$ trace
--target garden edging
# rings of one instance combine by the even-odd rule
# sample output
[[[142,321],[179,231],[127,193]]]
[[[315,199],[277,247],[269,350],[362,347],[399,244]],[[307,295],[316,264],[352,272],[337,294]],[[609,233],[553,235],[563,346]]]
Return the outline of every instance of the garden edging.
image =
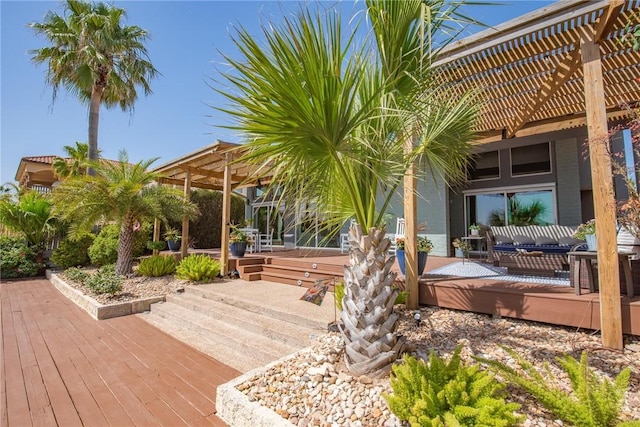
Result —
[[[151,304],[165,300],[165,296],[161,296],[146,298],[113,304],[105,305],[99,303],[80,291],[70,286],[57,275],[50,270],[46,270],[46,277],[60,292],[85,311],[92,317],[97,320],[101,320],[143,312],[149,310]]]

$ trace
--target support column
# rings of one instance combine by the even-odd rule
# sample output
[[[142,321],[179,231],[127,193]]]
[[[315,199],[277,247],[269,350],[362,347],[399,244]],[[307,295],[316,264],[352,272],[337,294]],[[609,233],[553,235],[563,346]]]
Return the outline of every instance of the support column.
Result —
[[[220,259],[221,267],[221,274],[225,276],[229,273],[228,266],[229,255],[230,213],[231,209],[230,205],[231,201],[231,168],[230,163],[232,159],[231,157],[231,153],[225,153],[225,159],[223,189],[222,217],[221,238],[221,255]]]
[[[184,216],[182,222],[182,226],[181,255],[181,259],[187,258],[188,254],[189,230],[189,218],[186,216]],[[184,201],[190,201],[191,183],[191,171],[187,169],[186,173],[184,185]]]
[[[405,173],[404,178],[404,199],[405,243],[405,261],[406,265],[405,272],[405,288],[408,294],[407,301],[407,309],[417,309],[419,304],[419,291],[417,269],[417,197],[416,193],[417,181],[415,172],[416,166],[414,161]],[[405,144],[405,153],[408,154],[414,149],[412,143],[409,139]]]
[[[160,220],[157,218],[154,219],[153,238],[153,242],[156,242],[160,241]],[[153,255],[158,255],[159,251],[158,249],[153,249]]]
[[[622,324],[616,232],[616,217],[611,158],[607,153],[608,129],[604,96],[604,86],[599,45],[595,43],[593,34],[585,34],[581,35],[581,46],[584,77],[584,85],[586,113],[595,215],[597,226],[597,240],[598,280],[600,288],[600,316],[603,347],[618,349],[623,349]]]

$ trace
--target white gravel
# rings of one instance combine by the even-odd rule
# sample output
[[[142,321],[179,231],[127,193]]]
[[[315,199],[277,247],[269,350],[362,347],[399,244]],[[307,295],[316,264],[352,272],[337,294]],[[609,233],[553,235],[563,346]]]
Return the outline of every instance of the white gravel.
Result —
[[[589,351],[590,365],[600,374],[612,378],[628,365],[632,368],[632,377],[623,410],[623,420],[640,420],[640,337],[624,337],[627,345],[624,353],[602,349],[599,334],[531,322],[506,319],[495,319],[490,316],[435,308],[422,308],[422,322],[417,326],[412,313],[402,310],[400,333],[406,336],[415,356],[426,358],[432,348],[440,356],[449,357],[458,344],[464,344],[463,358],[470,363],[472,355],[499,359],[515,367],[514,362],[498,345],[502,344],[512,348],[540,368],[548,361],[553,377],[549,379],[568,391],[570,386],[567,378],[556,362],[555,357],[567,353],[578,359],[583,349]],[[299,426],[401,426],[401,422],[391,414],[381,394],[392,392],[388,379],[374,380],[367,377],[355,378],[348,374],[342,362],[343,347],[339,333],[322,336],[317,345],[300,353],[298,357],[278,365],[238,386],[240,391]],[[508,387],[508,400],[520,403],[522,407],[520,411],[526,418],[523,426],[547,426],[564,424],[548,413],[529,395],[513,387]]]

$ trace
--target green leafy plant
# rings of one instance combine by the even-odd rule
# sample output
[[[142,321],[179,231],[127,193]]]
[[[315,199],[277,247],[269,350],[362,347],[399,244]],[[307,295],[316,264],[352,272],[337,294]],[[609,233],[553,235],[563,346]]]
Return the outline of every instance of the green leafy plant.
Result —
[[[579,362],[573,357],[566,355],[556,358],[569,377],[573,391],[571,395],[561,388],[553,385],[551,380],[554,376],[547,365],[545,369],[545,376],[536,370],[534,366],[513,350],[502,346],[505,351],[518,362],[522,371],[514,369],[499,361],[480,358],[475,359],[486,364],[508,381],[523,389],[532,395],[548,410],[563,421],[581,427],[604,427],[620,425],[619,420],[620,412],[626,390],[628,386],[631,372],[630,368],[624,368],[613,381],[604,378],[600,379],[593,370],[589,368],[587,352],[583,351]],[[640,422],[631,423],[627,422],[623,424],[640,426]]]
[[[344,289],[344,282],[339,282],[334,285],[334,298],[336,307],[338,311],[342,311],[342,298],[343,300],[345,290]]]
[[[171,241],[178,242],[181,238],[179,231],[171,227],[168,227],[164,235],[166,241]]]
[[[404,364],[392,366],[391,384],[394,395],[383,395],[393,413],[400,419],[409,422],[411,426],[516,426],[522,418],[514,413],[521,406],[516,403],[506,403],[502,396],[505,387],[487,372],[480,370],[480,365],[465,366],[461,361],[460,356],[462,346],[458,346],[448,363],[431,352],[428,363],[408,355],[403,356]]]
[[[220,270],[220,265],[219,261],[213,259],[206,255],[191,255],[183,259],[178,266],[176,270],[176,277],[186,280],[195,281],[210,281],[219,276]]]
[[[473,230],[477,231],[481,228],[479,226],[474,223],[469,226],[469,230]]]
[[[243,231],[234,226],[232,226],[232,230],[230,234],[230,243],[235,243],[248,242],[249,238],[246,232]]]
[[[90,274],[80,268],[76,267],[70,267],[72,268],[67,268],[64,272],[65,277],[70,280],[82,284],[84,284],[89,275]]]
[[[407,300],[408,296],[408,294],[406,290],[402,290],[404,291],[400,291],[395,300],[394,304],[405,304]]]
[[[176,259],[172,256],[155,255],[141,260],[137,270],[138,274],[150,277],[158,277],[172,274],[176,271],[177,263]]]
[[[109,224],[104,226],[90,247],[88,252],[92,264],[98,267],[109,264],[115,263],[118,257],[119,239],[120,227],[116,224]],[[141,226],[139,231],[134,234],[132,251],[134,256],[141,256],[144,252],[151,229],[150,224],[146,223]]]
[[[165,249],[167,245],[165,241],[148,241],[146,245],[147,249],[152,250],[156,250],[161,251]]]
[[[58,247],[53,252],[51,256],[51,261],[60,268],[65,269],[76,266],[81,266],[89,264],[90,260],[88,252],[89,249],[93,243],[95,236],[90,233],[85,233],[77,238],[73,239],[67,237],[61,241]]]
[[[95,273],[88,276],[83,283],[90,289],[97,294],[106,294],[114,295],[122,290],[123,277],[116,274],[115,271],[115,264],[110,264],[102,267]]]
[[[579,225],[574,233],[573,237],[581,240],[585,240],[585,236],[591,234],[596,234],[596,224],[595,219],[591,219],[585,223]]]
[[[433,249],[433,245],[431,241],[427,238],[422,236],[417,236],[417,248],[418,252],[425,252],[429,253]],[[405,239],[402,237],[396,237],[396,248],[399,250],[405,250]]]
[[[11,278],[30,277],[36,276],[44,264],[36,262],[36,254],[32,248],[28,247],[24,239],[12,237],[0,237],[0,278],[5,279]]]

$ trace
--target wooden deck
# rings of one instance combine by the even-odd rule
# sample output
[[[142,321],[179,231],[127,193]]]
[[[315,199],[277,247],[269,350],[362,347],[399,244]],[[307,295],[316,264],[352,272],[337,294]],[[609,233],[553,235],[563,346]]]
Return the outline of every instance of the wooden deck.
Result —
[[[462,277],[430,277],[426,275],[421,278],[419,301],[421,305],[429,305],[547,323],[592,330],[600,330],[600,310],[599,293],[590,293],[584,289],[582,295],[575,295],[574,289],[569,286],[553,286],[533,283]],[[348,256],[335,251],[307,250],[290,250],[248,254],[247,257],[265,257],[268,263],[286,265],[289,259],[291,267],[296,265],[302,275],[305,270],[311,272],[311,277],[302,286],[312,283],[314,269],[310,267],[314,263],[320,271],[331,272],[337,276],[342,276],[342,266],[349,263]],[[640,294],[631,299],[623,294],[621,300],[624,333],[640,336]],[[429,256],[426,268],[427,272],[454,262],[461,262],[460,258],[452,258]],[[284,283],[295,284],[297,278],[305,280],[303,276],[296,277],[288,270],[290,280],[280,280]],[[217,250],[205,250],[211,257],[217,257]],[[397,262],[392,269],[398,270]],[[398,274],[402,282],[402,274]]]
[[[96,321],[64,297],[45,278],[4,283],[0,285],[1,304],[0,313],[2,336],[0,343],[0,426],[80,426],[84,425],[143,426],[225,426],[224,422],[216,416],[215,402],[217,386],[237,376],[239,372],[174,339],[135,316]]]

